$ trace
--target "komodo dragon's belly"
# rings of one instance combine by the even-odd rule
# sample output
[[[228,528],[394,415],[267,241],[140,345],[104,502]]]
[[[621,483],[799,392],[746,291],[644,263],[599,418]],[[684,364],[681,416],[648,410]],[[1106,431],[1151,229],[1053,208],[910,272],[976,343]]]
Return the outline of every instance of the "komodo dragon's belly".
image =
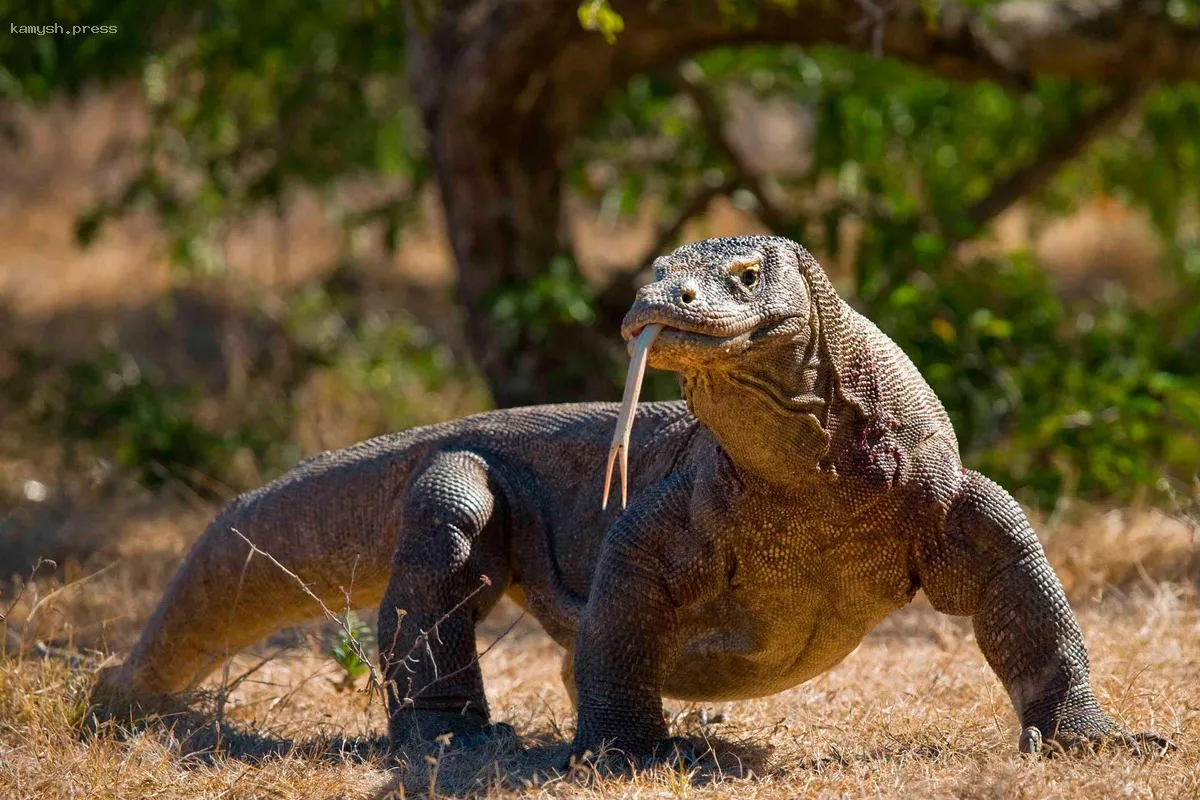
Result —
[[[855,649],[865,635],[889,613],[908,603],[916,591],[907,572],[906,546],[900,541],[850,541],[821,553],[797,549],[765,548],[739,558],[737,572],[729,587],[713,601],[684,610],[680,616],[682,651],[676,668],[666,681],[665,695],[690,700],[733,700],[764,696],[780,692],[812,678],[833,667]]]

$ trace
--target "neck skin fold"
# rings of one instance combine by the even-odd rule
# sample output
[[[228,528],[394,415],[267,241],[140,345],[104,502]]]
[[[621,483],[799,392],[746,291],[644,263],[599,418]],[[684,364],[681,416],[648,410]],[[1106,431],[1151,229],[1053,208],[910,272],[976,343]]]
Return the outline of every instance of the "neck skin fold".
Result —
[[[713,433],[739,470],[772,484],[794,486],[823,479],[819,465],[828,452],[831,438],[828,428],[834,399],[832,368],[820,357],[816,332],[810,329],[775,344],[762,342],[755,349],[753,356],[725,369],[681,372],[684,394],[694,415]]]

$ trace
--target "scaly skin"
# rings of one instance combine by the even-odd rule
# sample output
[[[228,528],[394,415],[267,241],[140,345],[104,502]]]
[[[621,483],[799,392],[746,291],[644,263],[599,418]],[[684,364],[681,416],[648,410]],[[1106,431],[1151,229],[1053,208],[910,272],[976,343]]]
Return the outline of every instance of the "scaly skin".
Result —
[[[667,742],[661,699],[729,700],[774,694],[818,675],[843,659],[877,623],[923,588],[938,611],[971,617],[982,652],[1009,692],[1023,729],[1021,749],[1072,749],[1110,743],[1147,750],[1167,745],[1154,734],[1129,734],[1100,709],[1090,688],[1086,647],[1062,589],[1024,515],[1006,492],[983,476],[962,468],[951,422],[934,394],[899,347],[840,299],[811,255],[786,238],[750,237],[704,241],[657,260],[655,282],[640,291],[621,331],[628,341],[653,322],[666,327],[650,350],[650,366],[679,372],[687,403],[646,403],[638,408],[631,447],[629,508],[600,511],[602,469],[617,414],[616,404],[560,405],[498,411],[377,439],[308,460],[278,480],[233,502],[195,544],[127,662],[104,676],[98,698],[166,698],[188,690],[225,656],[316,610],[295,584],[228,529],[235,528],[299,575],[328,606],[341,608],[351,587],[355,606],[378,604],[383,670],[395,687],[388,700],[393,744],[450,732],[468,743],[493,733],[475,654],[474,628],[507,589],[569,653],[562,673],[579,708],[575,753],[613,744],[632,757],[661,753]],[[492,584],[454,610],[486,573]],[[438,634],[414,650],[413,639],[436,625]]]

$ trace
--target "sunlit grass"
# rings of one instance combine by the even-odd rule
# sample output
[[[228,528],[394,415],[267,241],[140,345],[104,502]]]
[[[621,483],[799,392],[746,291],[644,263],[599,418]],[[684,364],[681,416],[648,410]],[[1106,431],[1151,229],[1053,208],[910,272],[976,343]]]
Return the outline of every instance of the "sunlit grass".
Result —
[[[1016,754],[1017,725],[1006,696],[976,648],[968,621],[938,616],[922,598],[885,622],[843,664],[807,684],[771,698],[709,707],[705,725],[699,706],[668,702],[674,732],[711,743],[716,759],[693,770],[664,767],[629,778],[606,778],[561,772],[575,719],[559,678],[560,650],[526,618],[482,660],[494,718],[514,724],[525,747],[447,754],[435,746],[390,759],[384,749],[385,718],[381,706],[350,686],[346,672],[329,653],[334,632],[309,629],[309,636],[285,635],[233,660],[227,675],[217,674],[195,706],[198,717],[178,723],[109,720],[97,726],[85,724],[87,691],[110,647],[121,653],[129,646],[137,621],[114,622],[127,614],[143,618],[175,565],[139,526],[113,526],[111,548],[125,557],[103,574],[43,601],[33,622],[24,621],[31,608],[62,584],[55,578],[39,578],[12,611],[8,656],[0,656],[0,797],[60,798],[205,797],[382,797],[398,792],[485,797],[789,797],[804,796],[1187,797],[1200,793],[1200,604],[1200,542],[1192,525],[1154,512],[1083,512],[1043,524],[1048,552],[1072,595],[1091,650],[1096,690],[1103,704],[1131,728],[1155,728],[1181,747],[1165,760],[1142,761],[1119,753],[1049,762],[1027,760]],[[481,649],[508,626],[515,608],[504,605],[480,632]],[[171,539],[180,549],[204,516],[187,514],[158,524],[183,526]],[[236,679],[279,650],[283,651],[243,680]],[[16,584],[7,585],[0,608],[6,610]],[[224,680],[237,686],[219,703]]]

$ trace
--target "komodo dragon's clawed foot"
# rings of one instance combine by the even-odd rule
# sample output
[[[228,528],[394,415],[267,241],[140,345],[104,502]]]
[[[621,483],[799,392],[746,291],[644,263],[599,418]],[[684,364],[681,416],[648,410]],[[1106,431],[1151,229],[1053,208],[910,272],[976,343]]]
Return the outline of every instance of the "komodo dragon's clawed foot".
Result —
[[[1144,758],[1161,757],[1177,749],[1176,745],[1164,737],[1152,732],[1131,732],[1113,723],[1107,730],[1094,726],[1081,730],[1065,730],[1061,727],[1053,737],[1045,737],[1037,726],[1027,726],[1021,733],[1018,747],[1022,754],[1050,757],[1095,754],[1116,750],[1124,750],[1135,756]]]
[[[589,750],[583,753],[573,752],[559,769],[564,772],[571,772],[583,769],[604,776],[621,776],[663,765],[675,768],[691,769],[714,755],[710,746],[686,738],[673,736],[665,738],[649,752],[643,753],[628,752],[618,749],[603,749],[597,754]]]
[[[520,748],[520,740],[514,728],[506,723],[491,723],[481,730],[474,733],[453,736],[450,745],[452,749],[472,749],[478,747],[490,745],[505,745],[514,744]]]
[[[408,745],[441,741],[451,750],[465,750],[487,745],[508,744],[512,743],[519,746],[519,739],[513,727],[506,723],[489,723],[479,714],[429,710],[421,710],[407,713],[404,720],[393,722],[392,746],[397,749]]]
[[[699,744],[689,739],[681,737],[668,737],[659,744],[651,755],[643,759],[644,763],[648,765],[665,762],[673,766],[683,766],[689,768],[699,763],[704,759],[712,754],[712,748],[705,744]]]

